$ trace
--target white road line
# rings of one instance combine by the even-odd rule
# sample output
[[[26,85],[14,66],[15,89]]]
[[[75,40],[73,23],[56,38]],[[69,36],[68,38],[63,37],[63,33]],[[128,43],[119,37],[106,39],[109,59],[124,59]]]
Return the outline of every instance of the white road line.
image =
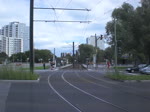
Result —
[[[124,111],[128,112],[129,111],[125,109],[116,105],[109,102],[100,98],[89,93],[81,89],[76,86],[75,86],[69,82],[64,78],[64,74],[61,75],[63,76],[61,76],[63,80],[71,86],[80,91],[98,100],[105,103],[115,107]]]
[[[83,78],[77,73],[76,74],[79,78],[88,82],[96,85],[104,88],[111,88],[106,86],[105,86],[101,84],[98,84],[94,82],[87,79]]]
[[[52,75],[48,76],[48,83],[51,89],[60,97],[71,106],[79,112],[83,112],[80,110],[66,99],[55,89],[54,88],[50,82],[50,79]],[[64,74],[64,73],[63,72],[63,74]]]

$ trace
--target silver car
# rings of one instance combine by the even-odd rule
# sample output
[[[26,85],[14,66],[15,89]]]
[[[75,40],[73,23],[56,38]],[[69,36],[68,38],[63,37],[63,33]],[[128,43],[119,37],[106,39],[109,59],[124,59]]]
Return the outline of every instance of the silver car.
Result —
[[[149,65],[146,67],[142,68],[138,71],[140,71],[140,73],[146,74],[150,74],[150,65]]]

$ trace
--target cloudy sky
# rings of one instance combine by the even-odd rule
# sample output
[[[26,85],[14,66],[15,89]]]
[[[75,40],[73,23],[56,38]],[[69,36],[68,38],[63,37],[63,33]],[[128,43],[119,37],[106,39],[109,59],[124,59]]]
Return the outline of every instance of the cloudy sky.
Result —
[[[62,52],[72,52],[72,43],[74,40],[77,49],[78,45],[86,42],[86,38],[92,35],[98,34],[97,35],[105,34],[105,27],[107,22],[111,20],[111,12],[112,12],[114,8],[118,8],[119,7],[125,2],[129,3],[136,7],[140,5],[139,2],[141,0],[34,0],[34,7],[53,8],[63,8],[84,9],[91,9],[91,11],[73,11],[51,10],[34,10],[34,20],[52,20],[73,21],[93,21],[90,23],[73,23],[69,22],[65,23],[51,22],[44,23],[46,22],[34,22],[34,47],[40,49],[48,49],[52,51],[52,53],[55,47],[57,56],[60,56],[61,51]],[[22,23],[26,23],[27,26],[29,26],[29,8],[30,0],[0,0],[0,28],[5,25],[8,24],[13,21],[18,21]]]

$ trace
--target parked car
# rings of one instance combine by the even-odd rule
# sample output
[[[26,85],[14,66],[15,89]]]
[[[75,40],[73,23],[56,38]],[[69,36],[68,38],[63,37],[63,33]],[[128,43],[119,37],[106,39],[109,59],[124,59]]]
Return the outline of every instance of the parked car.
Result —
[[[131,67],[126,69],[126,71],[130,72],[131,73],[135,72],[139,72],[140,69],[146,67],[148,65],[144,64],[140,64],[136,67]]]
[[[150,65],[147,65],[147,66],[140,69],[139,68],[140,73],[147,74],[149,74],[150,70]]]

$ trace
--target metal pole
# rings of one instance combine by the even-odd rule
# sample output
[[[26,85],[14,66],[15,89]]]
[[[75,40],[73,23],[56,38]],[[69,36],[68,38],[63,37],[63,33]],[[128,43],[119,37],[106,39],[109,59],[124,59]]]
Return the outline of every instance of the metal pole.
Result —
[[[114,17],[114,30],[115,42],[115,72],[117,72],[117,45],[116,32],[116,19]]]
[[[95,33],[95,69],[97,66],[97,37]]]
[[[30,72],[32,72],[33,74],[34,70],[34,51],[33,38],[33,29],[34,31],[33,25],[33,21],[34,13],[33,9],[34,5],[34,0],[30,0]]]
[[[55,54],[55,47],[54,49],[53,60],[54,64],[55,63],[54,67],[56,67],[56,63]]]
[[[74,41],[73,43],[73,69],[74,67]]]

